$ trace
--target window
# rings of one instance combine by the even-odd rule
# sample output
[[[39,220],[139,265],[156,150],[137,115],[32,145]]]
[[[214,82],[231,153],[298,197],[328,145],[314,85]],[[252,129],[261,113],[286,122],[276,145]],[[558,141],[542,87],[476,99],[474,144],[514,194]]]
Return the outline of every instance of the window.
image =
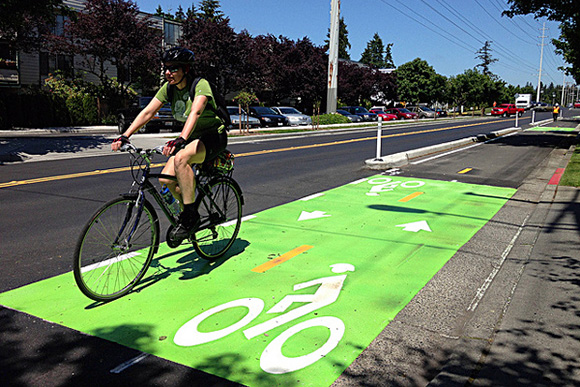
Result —
[[[69,19],[67,16],[59,15],[57,15],[56,18],[55,22],[52,28],[53,35],[54,34],[60,36],[64,36],[64,31],[65,23],[67,23]]]
[[[182,36],[182,32],[181,25],[177,24],[164,20],[164,36],[165,44],[168,45],[173,46],[177,45],[179,40]]]
[[[73,71],[73,55],[54,54],[50,54],[46,52],[41,52],[39,58],[39,70],[41,76],[47,76],[51,73],[59,70],[63,72],[65,76],[72,76],[74,72]]]
[[[16,84],[19,82],[18,63],[16,53],[16,51],[10,47],[9,43],[2,42],[0,45],[0,84]]]

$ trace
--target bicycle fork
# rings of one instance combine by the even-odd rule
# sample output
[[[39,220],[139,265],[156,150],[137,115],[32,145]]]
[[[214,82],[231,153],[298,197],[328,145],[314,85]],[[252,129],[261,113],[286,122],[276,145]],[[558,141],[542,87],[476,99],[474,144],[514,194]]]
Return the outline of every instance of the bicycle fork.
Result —
[[[123,223],[113,243],[113,250],[124,253],[131,247],[131,240],[137,229],[143,211],[144,201],[144,191],[139,191],[136,196],[134,201],[129,202],[127,205],[127,209]],[[129,226],[131,229],[128,234],[121,243],[125,229]],[[134,221],[132,222],[133,215],[133,211],[137,211]],[[132,226],[129,224],[133,222]]]

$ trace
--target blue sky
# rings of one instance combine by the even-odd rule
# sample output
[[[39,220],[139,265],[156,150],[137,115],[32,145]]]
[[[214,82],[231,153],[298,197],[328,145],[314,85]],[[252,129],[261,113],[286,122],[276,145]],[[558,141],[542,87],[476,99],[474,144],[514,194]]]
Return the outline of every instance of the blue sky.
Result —
[[[417,58],[425,59],[438,73],[448,76],[457,75],[478,64],[475,52],[481,48],[486,40],[491,40],[492,56],[499,60],[491,66],[491,71],[512,85],[524,85],[527,81],[537,87],[540,62],[540,47],[542,32],[542,23],[546,21],[544,54],[542,68],[542,81],[546,84],[560,84],[573,81],[557,69],[563,62],[560,56],[556,55],[550,41],[559,35],[558,23],[535,19],[531,16],[521,16],[511,19],[501,16],[501,10],[507,9],[506,0],[409,0],[402,2],[391,0],[341,0],[341,9],[349,34],[351,60],[358,60],[374,34],[378,33],[384,44],[393,43],[392,52],[394,61],[397,66]],[[330,23],[330,0],[296,0],[290,1],[268,0],[221,0],[221,8],[236,32],[246,30],[253,36],[264,34],[282,35],[295,40],[308,36],[315,45],[323,45]],[[159,4],[165,12],[174,12],[180,4],[186,11],[193,1],[165,0],[134,0],[142,12],[154,13]],[[200,4],[197,0],[193,4]]]

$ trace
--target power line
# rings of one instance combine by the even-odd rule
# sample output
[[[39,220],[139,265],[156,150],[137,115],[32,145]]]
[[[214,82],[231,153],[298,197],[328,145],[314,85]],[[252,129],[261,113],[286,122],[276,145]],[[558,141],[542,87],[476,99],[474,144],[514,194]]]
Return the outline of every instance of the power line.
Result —
[[[507,9],[505,8],[506,4],[501,4],[496,0],[495,0],[499,5],[490,2],[491,5],[495,7],[496,11],[497,9],[501,16],[502,18],[502,13]],[[507,20],[517,28],[521,30],[525,35],[529,34],[529,32],[522,29],[520,25],[516,23],[516,21],[512,18],[508,18]],[[530,42],[521,38],[520,38],[516,35],[517,38],[521,40],[527,44],[532,44],[530,45],[536,44],[531,42]],[[534,32],[535,32],[535,28],[531,27]]]
[[[492,41],[493,39],[489,38],[486,32],[483,31],[476,26],[470,21],[464,17],[458,12],[453,9],[445,0],[436,0],[450,12],[461,20],[477,33],[482,35],[488,40]],[[513,58],[513,54],[510,49],[504,46],[500,43],[495,42],[497,47],[505,56],[503,58],[511,61],[518,65],[524,64],[531,68],[535,70],[535,66],[534,66],[529,63],[523,63],[520,61],[516,62]],[[501,56],[501,53],[497,53]]]
[[[440,26],[435,24],[430,20],[416,13],[416,10],[413,10],[413,14],[419,17],[426,22],[434,26],[435,28],[430,27],[420,20],[408,13],[403,12],[399,7],[390,3],[386,0],[380,0],[392,10],[396,11],[432,32],[442,37],[446,40],[472,53],[476,53],[477,49],[472,47],[455,36],[447,36],[440,32],[442,30]],[[453,10],[453,8],[443,0],[437,0],[441,5],[445,7],[476,33],[481,34],[483,38],[477,37],[472,34],[442,14],[424,1],[420,0],[426,5],[465,34],[479,42],[488,35],[481,30],[470,21]],[[503,62],[498,62],[499,66],[515,71],[522,72],[522,66],[529,68],[533,72],[530,74],[536,73],[537,68],[521,58],[514,59],[514,53],[497,42],[498,54],[501,58],[514,63],[517,67],[511,66]],[[491,15],[480,3],[475,0],[493,20],[510,33],[510,37],[516,36],[513,32],[508,30]],[[489,38],[485,40],[494,40]],[[412,9],[405,8],[410,11]],[[457,41],[450,39],[451,37]]]
[[[423,0],[419,0],[426,5],[446,20],[453,24],[456,27],[477,41],[481,44],[482,42],[476,37],[458,25],[446,16],[433,7],[425,1]]]
[[[491,15],[488,11],[478,0],[474,0],[484,11],[489,17],[501,27],[507,31],[508,33],[512,34],[512,31],[509,30],[502,24]],[[529,42],[527,42],[516,35],[513,35],[524,42],[529,44]],[[525,30],[524,33],[526,33]]]
[[[452,40],[448,37],[444,35],[436,30],[426,25],[420,21],[406,13],[400,10],[395,6],[389,3],[385,0],[379,0],[389,6],[389,9],[394,10],[398,12],[408,18],[409,18],[424,27],[442,37],[448,41],[466,50],[474,53],[477,49],[470,47],[458,39],[454,37],[458,42]],[[434,25],[430,20],[429,22]]]

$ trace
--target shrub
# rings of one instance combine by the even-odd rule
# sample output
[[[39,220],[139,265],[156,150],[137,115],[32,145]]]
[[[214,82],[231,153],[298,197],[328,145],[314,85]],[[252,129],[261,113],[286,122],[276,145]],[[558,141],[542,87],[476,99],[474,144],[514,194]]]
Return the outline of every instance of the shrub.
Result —
[[[340,114],[322,114],[324,115],[317,116],[313,116],[312,118],[313,122],[316,122],[318,118],[320,121],[320,125],[326,125],[339,124],[350,123],[351,121],[346,117]]]

